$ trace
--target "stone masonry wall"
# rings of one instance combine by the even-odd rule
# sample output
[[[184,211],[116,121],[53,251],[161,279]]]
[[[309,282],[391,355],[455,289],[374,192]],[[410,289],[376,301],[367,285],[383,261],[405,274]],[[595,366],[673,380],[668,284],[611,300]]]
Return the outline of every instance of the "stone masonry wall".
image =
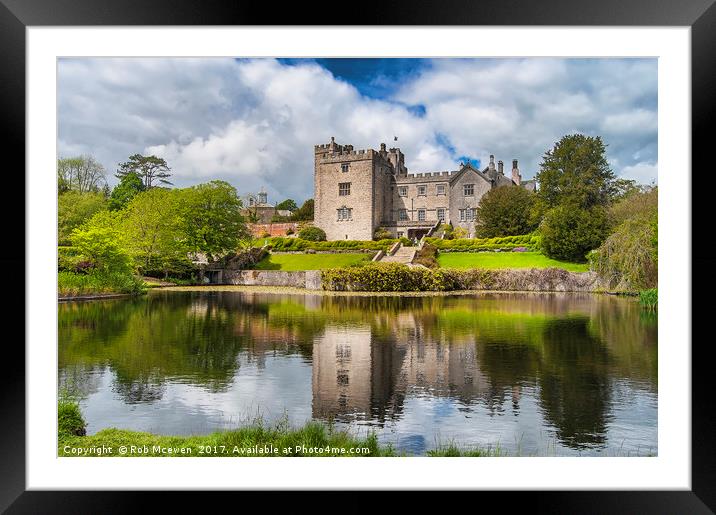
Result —
[[[253,286],[271,286],[305,288],[312,290],[318,290],[322,289],[321,271],[317,270],[297,271],[261,270],[225,270],[223,274],[223,282],[227,284]]]

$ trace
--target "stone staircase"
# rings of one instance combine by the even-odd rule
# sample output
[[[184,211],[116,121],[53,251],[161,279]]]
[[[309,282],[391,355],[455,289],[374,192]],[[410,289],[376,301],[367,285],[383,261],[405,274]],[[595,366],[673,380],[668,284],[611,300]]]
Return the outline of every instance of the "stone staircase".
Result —
[[[387,254],[378,260],[382,263],[388,263],[392,262],[397,263],[408,264],[412,263],[413,260],[417,251],[415,247],[403,247],[401,244],[396,251],[391,255]]]

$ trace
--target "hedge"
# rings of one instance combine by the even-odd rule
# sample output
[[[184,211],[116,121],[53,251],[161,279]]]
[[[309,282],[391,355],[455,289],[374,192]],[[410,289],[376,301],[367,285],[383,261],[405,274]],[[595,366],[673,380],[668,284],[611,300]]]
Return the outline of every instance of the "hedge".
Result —
[[[520,235],[516,236],[512,236],[489,238],[472,238],[454,239],[426,238],[425,242],[435,246],[439,251],[446,252],[478,252],[498,250],[509,250],[519,247],[527,247],[531,250],[538,250],[540,243],[539,236],[533,235]]]
[[[350,240],[323,241],[317,242],[305,240],[298,238],[273,237],[268,239],[268,244],[272,251],[304,251],[309,249],[316,250],[337,250],[341,249],[348,250],[368,250],[375,251],[382,250],[387,251],[398,239],[387,239],[376,241]]]
[[[429,269],[421,267],[411,267],[398,263],[371,263],[361,266],[329,269],[322,271],[323,289],[335,291],[368,291],[379,292],[424,291],[485,290],[523,291],[592,291],[597,285],[596,274],[591,272],[581,273],[574,273],[558,268],[515,270],[469,269]]]

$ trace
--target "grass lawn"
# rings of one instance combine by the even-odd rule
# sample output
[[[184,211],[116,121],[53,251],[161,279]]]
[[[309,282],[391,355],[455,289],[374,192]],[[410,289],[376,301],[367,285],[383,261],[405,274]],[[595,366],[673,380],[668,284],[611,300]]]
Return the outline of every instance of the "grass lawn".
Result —
[[[438,263],[445,268],[479,268],[490,269],[523,268],[546,268],[555,267],[574,272],[582,272],[590,270],[588,264],[579,264],[554,260],[535,252],[451,252],[451,253],[438,253]]]
[[[372,258],[373,254],[367,253],[340,253],[338,254],[271,254],[258,263],[254,268],[260,270],[282,270],[286,271],[309,270],[316,270],[346,266],[364,261],[368,261]]]

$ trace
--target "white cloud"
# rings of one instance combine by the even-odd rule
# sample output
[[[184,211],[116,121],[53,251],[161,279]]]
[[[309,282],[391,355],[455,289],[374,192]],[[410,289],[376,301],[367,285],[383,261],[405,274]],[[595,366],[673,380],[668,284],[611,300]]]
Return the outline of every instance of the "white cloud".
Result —
[[[649,184],[658,182],[658,168],[656,163],[642,162],[633,165],[624,167],[621,174],[623,178],[635,180],[640,184]]]
[[[656,164],[656,61],[532,59],[433,60],[431,66],[402,82],[392,98],[381,100],[368,98],[315,63],[284,65],[275,60],[102,58],[61,60],[59,67],[59,154],[92,153],[112,173],[120,162],[136,152],[154,153],[167,159],[178,187],[218,178],[231,182],[242,194],[266,186],[273,201],[291,197],[301,201],[313,194],[313,145],[328,142],[331,136],[356,148],[377,148],[380,142],[400,146],[412,171],[454,170],[461,155],[468,155],[486,162],[490,153],[509,167],[512,158],[519,159],[524,178],[534,176],[544,152],[566,133],[602,134],[606,143],[617,173],[635,173],[648,163]],[[408,108],[414,105],[424,106],[424,116]]]

